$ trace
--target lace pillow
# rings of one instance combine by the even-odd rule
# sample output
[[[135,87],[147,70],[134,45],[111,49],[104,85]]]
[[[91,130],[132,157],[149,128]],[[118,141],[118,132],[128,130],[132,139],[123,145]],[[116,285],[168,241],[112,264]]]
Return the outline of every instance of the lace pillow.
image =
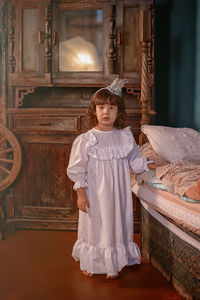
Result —
[[[146,143],[141,146],[140,145],[140,149],[142,156],[142,157],[146,157],[148,160],[152,160],[153,161],[157,164],[161,164],[163,165],[167,164],[167,161],[157,154],[153,149],[150,143],[148,142]]]
[[[163,158],[170,162],[175,162],[183,160],[200,160],[200,133],[194,129],[188,128],[175,128],[163,126],[143,125],[141,129],[148,139],[151,145],[155,152]]]

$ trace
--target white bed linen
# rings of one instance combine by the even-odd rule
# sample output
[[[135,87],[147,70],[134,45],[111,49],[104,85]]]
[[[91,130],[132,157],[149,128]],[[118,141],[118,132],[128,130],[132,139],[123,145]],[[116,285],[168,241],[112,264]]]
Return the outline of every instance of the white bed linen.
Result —
[[[200,250],[200,242],[183,231],[171,223],[160,214],[161,213],[182,224],[187,224],[191,229],[191,223],[194,230],[192,231],[199,231],[200,227],[200,215],[198,210],[193,209],[189,209],[185,203],[180,202],[180,203],[172,201],[172,200],[165,197],[158,193],[153,191],[152,189],[145,185],[135,184],[132,189],[133,193],[140,199],[142,204],[147,211],[162,224],[179,237],[199,250]],[[195,209],[195,205],[200,205],[198,204],[193,204]],[[165,195],[166,192],[162,193]]]

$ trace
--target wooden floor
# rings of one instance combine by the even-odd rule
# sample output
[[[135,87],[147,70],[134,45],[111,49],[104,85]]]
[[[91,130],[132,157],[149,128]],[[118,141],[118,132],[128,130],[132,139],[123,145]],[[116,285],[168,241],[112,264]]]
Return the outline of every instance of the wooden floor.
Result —
[[[140,266],[127,267],[123,269],[118,279],[110,280],[106,280],[104,275],[97,275],[92,278],[88,278],[81,274],[79,268],[79,264],[72,259],[71,255],[72,247],[76,239],[76,232],[62,231],[50,231],[22,230],[13,233],[6,237],[6,240],[0,241],[0,300],[7,300],[86,300],[110,300],[114,299],[126,300],[143,299],[148,300],[152,299],[165,300],[174,300],[183,299],[161,275],[150,265],[143,261]],[[139,245],[139,238],[136,234],[136,241]]]

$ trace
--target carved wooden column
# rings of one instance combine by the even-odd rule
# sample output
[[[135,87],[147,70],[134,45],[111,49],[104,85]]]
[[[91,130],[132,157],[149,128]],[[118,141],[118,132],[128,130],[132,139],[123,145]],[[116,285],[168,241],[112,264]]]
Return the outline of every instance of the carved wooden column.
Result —
[[[141,126],[145,124],[149,124],[150,123],[150,119],[148,111],[149,97],[148,77],[147,66],[147,59],[148,49],[147,42],[142,41],[142,65],[141,84],[141,111],[142,115],[141,122]],[[140,145],[143,144],[144,138],[143,134],[141,132],[139,139],[139,143]]]
[[[5,53],[6,49],[6,34],[7,36],[6,29],[7,7],[7,1],[0,1],[0,21],[1,45],[1,50],[2,54],[0,58],[1,60],[1,65],[2,67],[0,71],[1,73],[1,84],[0,105],[0,124],[5,125],[6,125],[6,101],[7,95],[6,90],[6,61],[5,57],[6,57]]]
[[[15,62],[14,51],[14,47],[15,39],[14,41],[15,27],[16,14],[15,7],[13,6],[11,6],[9,10],[9,20],[8,37],[8,41],[9,57],[8,61],[9,65],[9,71],[10,73],[14,73],[15,71]]]
[[[52,60],[51,53],[51,16],[52,18],[51,10],[51,6],[47,1],[47,5],[45,8],[44,25],[44,53],[45,53],[44,57],[44,61],[45,73],[50,73],[51,71],[51,58]]]
[[[115,5],[111,5],[110,9],[109,22],[110,26],[109,43],[109,73],[112,74],[116,73],[116,9]]]
[[[5,127],[6,123],[6,89],[6,73],[5,56],[5,52],[6,46],[5,48],[6,42],[6,23],[7,5],[7,1],[1,1],[0,4],[0,21],[1,47],[1,55],[0,60],[1,58],[1,71],[0,69],[1,75],[1,81],[0,92],[1,90],[0,97],[0,124],[4,125]],[[0,240],[4,239],[5,237],[4,224],[5,216],[2,205],[3,199],[3,192],[0,192]]]
[[[153,82],[153,70],[152,41],[153,37],[152,32],[152,25],[151,18],[152,20],[151,6],[148,7],[147,8],[143,1],[143,8],[140,12],[140,38],[142,49],[142,59],[141,82],[141,111],[142,115],[141,122],[141,126],[145,124],[150,124],[150,115],[149,113],[152,108],[153,96],[152,92]],[[143,144],[146,140],[144,134],[141,132],[139,139],[139,145]]]

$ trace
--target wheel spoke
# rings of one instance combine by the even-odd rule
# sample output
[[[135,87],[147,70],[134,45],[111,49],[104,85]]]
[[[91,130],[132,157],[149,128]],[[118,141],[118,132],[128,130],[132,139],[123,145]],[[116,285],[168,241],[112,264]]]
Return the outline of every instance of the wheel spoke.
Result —
[[[8,159],[0,158],[0,162],[1,161],[9,163],[12,163],[13,165],[14,160]]]
[[[0,154],[6,153],[14,151],[14,148],[10,147],[12,148],[8,148],[4,150],[0,151]]]
[[[4,136],[0,141],[0,146],[1,144],[2,143],[6,141],[6,138]]]
[[[0,192],[5,190],[5,189],[9,187],[16,178],[19,172],[21,165],[21,151],[20,146],[16,138],[10,130],[4,126],[0,124]]]
[[[10,174],[10,171],[4,167],[0,165],[0,169],[4,171],[5,173]]]

